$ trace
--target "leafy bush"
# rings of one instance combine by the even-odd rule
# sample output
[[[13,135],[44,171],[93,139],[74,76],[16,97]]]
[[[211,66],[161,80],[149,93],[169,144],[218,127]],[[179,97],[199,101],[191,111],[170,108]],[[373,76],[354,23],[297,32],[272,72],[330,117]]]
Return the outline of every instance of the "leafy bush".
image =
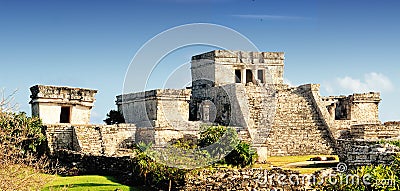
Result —
[[[225,162],[228,164],[235,166],[246,167],[246,166],[254,164],[258,156],[255,150],[251,148],[249,144],[241,141],[235,148],[234,150],[225,157]]]
[[[162,150],[150,149],[152,144],[139,143],[134,151],[136,156],[132,159],[134,174],[140,175],[133,182],[141,182],[146,185],[154,186],[158,189],[169,190],[172,188],[177,188],[184,183],[185,174],[189,171],[180,168],[188,167],[195,167],[204,166],[204,164],[212,164],[213,160],[209,159],[213,157],[221,155],[223,159],[220,163],[243,167],[253,164],[257,158],[257,154],[248,143],[238,140],[238,136],[235,129],[221,126],[212,126],[204,129],[200,134],[200,138],[190,135],[185,135],[183,138],[171,140],[170,142],[172,146]],[[224,151],[232,151],[225,156]],[[173,165],[179,167],[169,167]],[[166,164],[159,164],[161,162]],[[232,149],[226,149],[230,147]],[[168,160],[162,159],[167,158]]]
[[[170,142],[171,145],[177,148],[178,148],[187,149],[185,150],[193,149],[197,148],[198,140],[196,136],[195,135],[185,134],[182,138],[176,139],[172,139]]]
[[[44,179],[42,173],[48,164],[45,159],[38,157],[43,154],[45,150],[45,136],[42,132],[42,127],[40,119],[35,117],[27,117],[25,113],[15,113],[8,111],[6,112],[0,108],[0,186],[0,190],[38,190],[50,180],[48,178]]]
[[[224,158],[224,160],[220,161],[223,164],[228,164],[228,165],[244,167],[254,164],[258,156],[255,150],[251,148],[251,145],[243,141],[239,141],[237,133],[233,128],[229,128],[222,126],[212,126],[208,127],[200,133],[199,146],[201,147],[205,147],[219,142],[217,141],[225,137],[229,137],[230,141],[235,145],[234,149],[228,154]],[[214,155],[220,152],[219,150],[215,151],[215,149],[209,154]],[[217,145],[216,149],[217,148],[222,148]],[[223,150],[225,149],[227,148],[223,148]]]
[[[397,146],[398,147],[400,147],[400,140],[382,140],[379,142],[385,144],[386,143]]]
[[[146,150],[150,148],[151,144],[147,145],[143,143],[140,143],[136,146],[141,147],[135,149],[136,156],[132,159],[133,167],[133,172],[138,175],[136,182],[141,182],[145,185],[153,186],[159,189],[167,190],[171,190],[171,188],[176,188],[183,184],[185,175],[187,171],[185,170],[167,166],[156,162],[146,154]]]
[[[204,127],[206,128],[204,130],[200,132],[200,137],[199,141],[198,146],[203,147],[209,146],[210,145],[218,141],[224,134],[227,130],[228,128],[224,126],[212,126],[208,127]]]
[[[19,150],[19,152],[13,154],[20,154],[24,155],[31,154],[43,154],[44,150],[43,144],[46,138],[42,131],[42,127],[41,120],[36,117],[27,117],[24,112],[18,113],[0,113],[0,141],[5,150],[12,151]]]

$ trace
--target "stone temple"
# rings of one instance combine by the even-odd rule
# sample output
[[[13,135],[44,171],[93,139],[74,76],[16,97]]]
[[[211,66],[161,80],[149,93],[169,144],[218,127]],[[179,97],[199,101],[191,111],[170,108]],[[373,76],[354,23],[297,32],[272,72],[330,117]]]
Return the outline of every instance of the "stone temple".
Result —
[[[89,124],[90,118],[91,110],[94,104],[95,99],[94,97],[98,90],[92,90],[79,88],[63,87],[37,85],[30,88],[31,92],[31,99],[30,103],[32,106],[32,116],[39,116],[45,124],[63,123],[82,124]]]
[[[98,154],[112,155],[136,142],[143,141],[162,146],[172,139],[182,137],[186,134],[198,135],[200,128],[205,125],[216,124],[235,127],[241,139],[248,141],[257,149],[261,161],[270,156],[321,154],[339,154],[341,146],[340,140],[366,140],[395,138],[400,136],[400,123],[396,122],[382,123],[378,117],[378,105],[381,100],[379,92],[356,93],[346,96],[336,96],[322,97],[319,92],[320,84],[308,84],[292,87],[283,82],[285,56],[283,52],[255,52],[216,50],[191,57],[192,86],[184,89],[162,89],[118,95],[116,100],[117,108],[124,116],[126,124],[106,125],[88,125],[90,113],[96,91],[92,90],[46,86],[32,86],[32,114],[42,118],[47,127],[49,146],[54,149],[67,149]],[[69,115],[69,120],[62,116]]]

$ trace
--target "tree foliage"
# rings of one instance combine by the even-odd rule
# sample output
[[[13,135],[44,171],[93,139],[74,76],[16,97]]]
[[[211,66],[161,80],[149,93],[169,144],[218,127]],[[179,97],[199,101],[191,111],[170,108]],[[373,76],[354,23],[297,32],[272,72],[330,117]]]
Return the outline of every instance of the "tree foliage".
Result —
[[[107,125],[119,124],[120,123],[125,123],[125,120],[122,114],[118,111],[114,110],[110,110],[110,111],[107,115],[106,119],[102,121],[104,121]]]

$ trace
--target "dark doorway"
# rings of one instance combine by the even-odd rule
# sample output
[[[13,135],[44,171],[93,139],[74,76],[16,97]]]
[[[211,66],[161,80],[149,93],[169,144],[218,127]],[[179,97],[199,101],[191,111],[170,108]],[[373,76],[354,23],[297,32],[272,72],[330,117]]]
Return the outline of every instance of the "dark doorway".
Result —
[[[263,82],[264,84],[264,70],[258,70],[258,78],[262,84]]]
[[[246,83],[253,82],[253,74],[251,70],[246,70]]]
[[[70,123],[70,119],[71,109],[70,107],[61,107],[60,119],[60,123]]]
[[[235,70],[235,82],[237,83],[241,83],[241,70]]]

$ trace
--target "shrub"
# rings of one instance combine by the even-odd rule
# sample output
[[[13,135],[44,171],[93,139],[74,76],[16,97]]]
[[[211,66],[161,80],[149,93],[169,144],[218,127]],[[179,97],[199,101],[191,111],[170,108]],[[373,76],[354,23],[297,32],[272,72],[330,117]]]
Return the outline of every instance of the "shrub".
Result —
[[[323,181],[319,180],[319,182],[324,182],[323,184],[319,185],[320,184],[314,185],[314,188],[324,190],[342,190],[355,191],[383,190],[387,191],[392,190],[400,190],[400,157],[398,155],[391,165],[382,165],[382,164],[375,166],[372,165],[368,166],[361,166],[356,169],[349,172],[348,174],[344,173],[339,173],[337,176],[340,181],[335,184],[329,183],[329,181]],[[359,178],[359,182],[355,183],[348,183],[342,180],[348,180],[349,175],[355,175]]]
[[[9,151],[13,151],[18,150],[19,152],[13,154],[24,155],[33,154],[38,155],[44,153],[44,143],[46,138],[42,131],[42,127],[41,120],[36,117],[27,117],[24,112],[18,113],[11,113],[8,112],[4,113],[0,113],[0,141],[2,144],[3,148]]]
[[[0,110],[0,190],[38,190],[50,180],[48,178],[44,179],[41,173],[47,165],[46,159],[38,158],[45,152],[45,136],[42,132],[42,127],[40,119],[35,117],[27,117],[25,113],[15,113],[8,111]]]
[[[254,164],[258,156],[255,150],[250,147],[250,144],[241,141],[235,148],[233,151],[228,154],[225,158],[225,162],[228,164],[235,166],[239,166],[243,168],[244,167]]]
[[[400,147],[400,140],[382,140],[379,142],[385,144],[386,143],[397,146],[398,147]]]
[[[227,127],[223,126],[212,126],[208,127],[204,127],[206,128],[204,130],[200,132],[200,137],[199,141],[198,146],[203,147],[209,146],[210,145],[218,141],[224,134],[227,130]]]
[[[149,144],[147,145],[143,143],[139,143],[134,151],[137,155],[132,159],[133,167],[133,173],[139,175],[135,181],[136,182],[141,182],[145,185],[155,186],[158,189],[166,190],[170,190],[173,188],[177,188],[184,183],[184,177],[187,171],[185,170],[167,166],[156,162],[146,154],[146,150],[152,146]]]
[[[187,149],[185,150],[193,149],[197,148],[198,140],[196,136],[195,135],[185,134],[182,138],[176,139],[172,139],[170,142],[171,145],[177,148],[178,148]]]
[[[209,150],[211,156],[216,155],[222,153],[222,151],[227,149],[227,145],[235,145],[232,151],[226,155],[220,163],[235,166],[245,167],[254,164],[258,156],[255,150],[251,148],[251,145],[243,141],[239,141],[237,133],[233,128],[229,128],[222,126],[212,126],[208,127],[200,133],[199,146],[204,147],[217,143],[217,146],[212,149],[214,150]],[[222,147],[225,145],[218,145],[218,141],[221,139],[225,139],[224,138],[231,142],[227,144],[227,141],[222,141],[226,144],[224,148]]]

